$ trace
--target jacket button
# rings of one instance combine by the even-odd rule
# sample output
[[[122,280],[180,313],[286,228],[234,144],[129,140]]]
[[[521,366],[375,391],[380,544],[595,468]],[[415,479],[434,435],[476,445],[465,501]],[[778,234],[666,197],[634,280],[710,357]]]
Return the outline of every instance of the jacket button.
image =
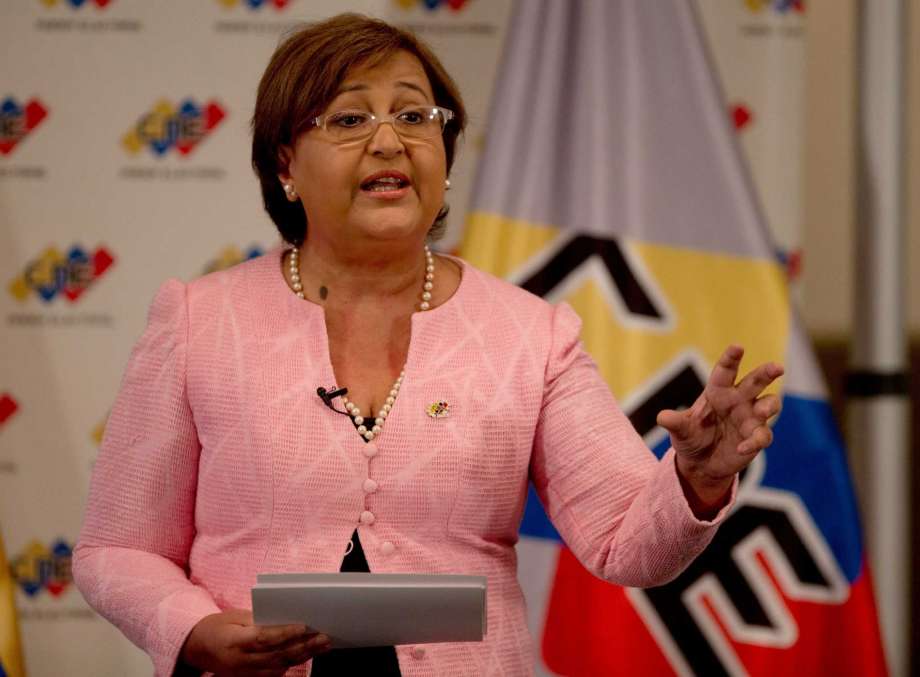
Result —
[[[372,442],[367,442],[364,447],[364,455],[368,458],[372,458],[378,453],[378,449],[376,445]]]
[[[375,520],[375,516],[371,511],[366,510],[361,513],[360,517],[360,521],[362,524],[369,525],[373,524]]]
[[[377,482],[369,478],[364,481],[363,485],[363,489],[365,493],[373,493],[377,490],[378,486]]]
[[[380,545],[380,550],[383,555],[388,555],[392,554],[395,550],[395,545],[389,541],[385,541]]]

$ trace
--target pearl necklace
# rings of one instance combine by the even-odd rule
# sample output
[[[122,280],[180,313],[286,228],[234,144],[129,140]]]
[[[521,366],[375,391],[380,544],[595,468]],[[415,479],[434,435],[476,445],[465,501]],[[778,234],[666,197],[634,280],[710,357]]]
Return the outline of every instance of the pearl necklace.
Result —
[[[395,402],[405,376],[405,366],[392,386],[384,403],[380,408],[369,429],[365,424],[371,422],[365,420],[360,409],[343,395],[341,398],[349,415],[353,420],[358,432],[365,440],[370,441],[380,435],[384,424]],[[418,309],[423,312],[429,310],[432,296],[434,273],[434,258],[427,244],[424,249],[426,261],[425,280]],[[300,249],[293,246],[289,253],[289,270],[292,289],[298,298],[305,299],[299,268]]]

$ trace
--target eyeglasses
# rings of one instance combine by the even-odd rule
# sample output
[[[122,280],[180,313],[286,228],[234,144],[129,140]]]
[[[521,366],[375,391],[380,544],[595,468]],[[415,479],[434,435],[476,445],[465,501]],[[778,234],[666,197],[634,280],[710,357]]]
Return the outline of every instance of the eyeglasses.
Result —
[[[423,139],[436,137],[442,133],[447,124],[454,116],[453,111],[442,107],[432,106],[407,107],[391,116],[378,117],[371,113],[359,110],[347,110],[335,112],[313,118],[310,123],[323,130],[334,143],[348,143],[369,139],[375,134],[380,124],[389,122],[402,138],[411,139]]]

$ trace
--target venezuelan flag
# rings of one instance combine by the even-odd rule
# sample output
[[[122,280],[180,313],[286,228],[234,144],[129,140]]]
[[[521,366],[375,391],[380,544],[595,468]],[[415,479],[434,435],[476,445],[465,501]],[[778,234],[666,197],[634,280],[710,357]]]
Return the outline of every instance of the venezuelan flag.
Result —
[[[734,137],[690,2],[683,0],[528,0],[515,6],[492,104],[486,139],[461,252],[467,260],[553,301],[567,300],[584,320],[583,339],[624,410],[656,454],[667,450],[668,438],[654,421],[658,410],[692,404],[724,345],[740,342],[746,349],[743,371],[763,361],[782,361],[788,375],[780,386],[784,408],[774,425],[775,442],[743,475],[737,506],[708,549],[674,582],[653,590],[624,589],[593,578],[577,563],[547,519],[532,491],[521,529],[519,574],[530,606],[532,628],[542,647],[538,673],[565,675],[764,675],[791,674],[882,675],[885,667],[855,501],[842,442],[831,415],[821,375],[794,309]]]
[[[12,578],[9,565],[6,558],[2,535],[0,535],[0,677],[25,677],[15,605],[15,588]]]

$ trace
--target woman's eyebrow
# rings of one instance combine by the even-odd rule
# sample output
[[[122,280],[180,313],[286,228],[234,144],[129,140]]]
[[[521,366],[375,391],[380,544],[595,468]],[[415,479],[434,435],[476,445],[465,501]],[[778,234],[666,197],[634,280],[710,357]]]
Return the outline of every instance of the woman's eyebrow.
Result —
[[[399,81],[395,84],[399,87],[407,88],[415,91],[427,97],[429,95],[421,87],[414,83],[410,82],[403,81]]]
[[[337,90],[336,96],[346,93],[358,91],[365,91],[370,89],[369,85],[362,83],[356,83],[349,85],[344,85]],[[429,95],[418,85],[408,81],[397,81],[394,86],[413,90],[427,97]]]

